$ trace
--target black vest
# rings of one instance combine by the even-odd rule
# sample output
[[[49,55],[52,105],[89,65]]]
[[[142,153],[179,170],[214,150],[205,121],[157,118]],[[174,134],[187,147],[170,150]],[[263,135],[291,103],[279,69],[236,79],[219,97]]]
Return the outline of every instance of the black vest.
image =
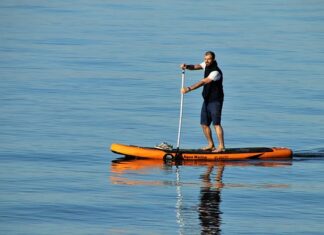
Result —
[[[209,74],[213,71],[217,71],[220,73],[221,77],[219,80],[215,81],[213,81],[205,85],[204,84],[202,95],[204,99],[205,102],[218,101],[223,101],[224,97],[223,87],[222,82],[223,84],[223,74],[219,67],[218,66],[216,61],[214,61],[211,65],[205,68],[204,78],[208,77]]]

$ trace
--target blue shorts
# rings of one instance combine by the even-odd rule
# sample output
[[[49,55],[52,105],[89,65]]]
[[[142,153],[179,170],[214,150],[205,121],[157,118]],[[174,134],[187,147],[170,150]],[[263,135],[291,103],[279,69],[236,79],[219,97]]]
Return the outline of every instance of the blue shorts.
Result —
[[[201,111],[201,119],[200,123],[201,125],[205,125],[209,126],[213,121],[213,125],[220,125],[221,123],[221,115],[222,111],[223,101],[214,101],[206,103],[204,100]]]

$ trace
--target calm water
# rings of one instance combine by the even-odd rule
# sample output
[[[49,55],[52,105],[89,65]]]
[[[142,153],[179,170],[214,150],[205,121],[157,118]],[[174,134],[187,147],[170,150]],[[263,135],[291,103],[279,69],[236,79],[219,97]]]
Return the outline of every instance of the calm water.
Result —
[[[0,6],[0,234],[322,234],[324,230],[324,80],[324,2],[315,0],[307,1],[225,1],[98,1],[11,1],[1,0]],[[149,161],[122,159],[108,150],[110,143],[117,142],[149,146],[165,141],[176,144],[179,109],[180,63],[200,63],[206,50],[214,50],[224,74],[225,102],[222,116],[227,147],[258,146],[287,146],[296,152],[293,161],[265,162],[192,163],[185,162],[178,166]],[[201,96],[199,91],[185,95],[182,147],[198,148],[205,144],[199,125]],[[191,84],[201,78],[202,72],[187,72],[186,83]]]

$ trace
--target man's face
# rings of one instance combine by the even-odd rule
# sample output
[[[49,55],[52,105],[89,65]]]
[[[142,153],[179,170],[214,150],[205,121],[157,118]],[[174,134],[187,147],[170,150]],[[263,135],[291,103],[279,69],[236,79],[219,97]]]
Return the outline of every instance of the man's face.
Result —
[[[206,66],[210,66],[212,64],[213,60],[212,56],[211,55],[207,55],[204,57],[204,61],[206,65]]]

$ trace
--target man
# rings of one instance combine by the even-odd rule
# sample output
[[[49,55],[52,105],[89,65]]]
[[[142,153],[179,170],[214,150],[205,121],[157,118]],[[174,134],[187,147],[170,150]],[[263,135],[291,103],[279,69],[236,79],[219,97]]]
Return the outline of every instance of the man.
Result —
[[[215,53],[211,51],[207,51],[204,57],[204,61],[200,64],[192,65],[182,64],[180,65],[181,69],[195,70],[199,70],[204,69],[204,78],[198,82],[186,88],[182,88],[181,92],[185,94],[203,86],[203,90],[202,95],[204,100],[201,111],[201,120],[200,122],[205,136],[207,140],[208,144],[207,146],[202,148],[204,150],[210,150],[214,152],[221,152],[225,151],[224,137],[224,133],[223,129],[221,125],[221,115],[224,97],[223,86],[222,84],[223,80],[223,76],[222,72],[218,66],[215,57]],[[212,136],[212,132],[210,126],[212,122],[213,123],[217,136],[219,145],[216,149],[214,143]]]

